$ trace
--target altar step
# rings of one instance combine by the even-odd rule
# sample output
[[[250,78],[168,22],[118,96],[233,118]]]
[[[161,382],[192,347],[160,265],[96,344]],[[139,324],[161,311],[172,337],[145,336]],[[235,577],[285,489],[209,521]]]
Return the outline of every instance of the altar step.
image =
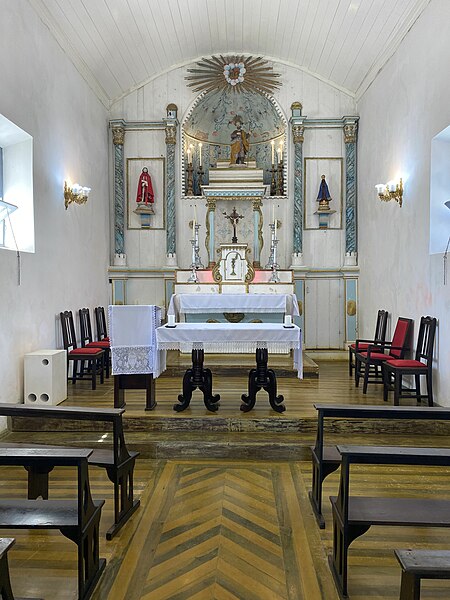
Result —
[[[205,354],[205,365],[212,370],[214,376],[241,376],[243,371],[247,371],[255,367],[255,357],[253,353],[245,354],[211,354]],[[269,354],[269,367],[274,369],[278,377],[289,378],[297,378],[297,371],[293,366],[293,359],[291,355],[279,354]],[[172,351],[168,353],[166,375],[181,377],[187,369],[192,367],[191,354]],[[303,378],[319,378],[319,367],[315,361],[307,354],[303,353]]]

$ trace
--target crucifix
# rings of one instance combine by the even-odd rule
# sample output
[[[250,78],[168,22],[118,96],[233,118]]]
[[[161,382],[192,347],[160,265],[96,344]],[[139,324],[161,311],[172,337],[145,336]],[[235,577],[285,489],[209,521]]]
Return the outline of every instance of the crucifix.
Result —
[[[236,227],[240,219],[243,219],[244,217],[243,215],[239,215],[237,211],[236,212],[236,207],[233,207],[233,211],[228,216],[224,210],[223,214],[227,220],[228,219],[229,219],[233,227],[233,232],[232,243],[234,244],[238,242],[237,236],[236,233]]]

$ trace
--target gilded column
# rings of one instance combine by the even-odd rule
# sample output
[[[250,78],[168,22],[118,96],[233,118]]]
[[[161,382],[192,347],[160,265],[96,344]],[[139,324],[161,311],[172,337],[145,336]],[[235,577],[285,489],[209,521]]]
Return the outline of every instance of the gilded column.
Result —
[[[175,151],[177,128],[178,123],[176,119],[164,118],[165,126],[165,131],[166,153],[167,157],[166,166],[167,195],[166,204],[167,223],[166,238],[166,248],[168,263],[176,265],[176,218],[175,195]]]
[[[125,128],[122,126],[113,126],[112,131],[114,150],[114,246],[115,262],[125,260],[124,228],[125,224],[124,217],[125,188],[124,177],[124,144]]]
[[[357,153],[356,145],[357,141],[357,118],[344,118],[344,135],[345,149],[346,191],[345,214],[345,224],[346,242],[345,249],[347,258],[353,257],[356,265],[357,247],[357,184],[356,175]]]
[[[215,254],[215,228],[214,224],[215,216],[216,203],[216,199],[212,197],[206,197],[207,204],[206,225],[206,231],[205,244],[208,254],[208,268],[212,268],[216,265]]]
[[[262,199],[258,198],[253,200],[252,204],[253,208],[254,225],[253,240],[253,266],[256,268],[260,268],[260,253],[263,247],[262,222],[261,200]]]

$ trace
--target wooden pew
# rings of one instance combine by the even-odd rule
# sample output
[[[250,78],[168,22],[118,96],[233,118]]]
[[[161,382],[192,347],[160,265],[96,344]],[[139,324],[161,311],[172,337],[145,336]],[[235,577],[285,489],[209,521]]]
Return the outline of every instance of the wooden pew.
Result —
[[[338,590],[342,597],[347,598],[348,556],[349,546],[355,539],[368,531],[372,525],[390,526],[435,527],[450,527],[450,500],[424,498],[378,497],[350,496],[350,465],[393,465],[450,466],[450,450],[441,448],[418,448],[391,446],[356,446],[338,445],[338,450],[341,456],[341,471],[338,497],[331,497],[333,520],[333,554],[329,556],[329,563]]]
[[[8,552],[15,543],[15,538],[0,538],[0,597],[4,600],[43,600],[41,599],[21,599],[14,596],[11,585],[8,563]]]
[[[317,432],[315,446],[311,448],[312,452],[312,490],[309,495],[313,510],[320,528],[325,528],[325,521],[322,514],[322,494],[323,482],[327,476],[337,470],[340,465],[340,456],[335,446],[324,446],[324,420],[328,418],[350,419],[399,420],[450,420],[450,410],[446,408],[433,407],[399,406],[374,406],[322,404],[314,404],[318,414]]]
[[[133,498],[133,475],[136,458],[140,456],[138,452],[128,451],[125,442],[122,419],[124,409],[111,409],[52,406],[37,406],[10,404],[0,404],[0,416],[14,417],[50,419],[60,419],[111,423],[113,442],[112,447],[93,450],[88,459],[89,464],[106,469],[108,477],[114,485],[114,525],[107,531],[106,538],[110,541],[140,505],[140,501]],[[29,499],[36,498],[40,496],[45,500],[48,496],[48,472],[29,472]],[[2,443],[3,447],[13,446],[17,447],[21,444],[11,443]]]
[[[99,559],[99,523],[104,500],[93,501],[91,496],[88,475],[88,458],[92,451],[84,449],[0,448],[0,467],[9,466],[22,466],[33,471],[51,470],[55,467],[77,467],[77,498],[70,500],[34,500],[10,497],[0,499],[0,529],[59,529],[64,536],[78,545],[78,596],[80,600],[87,600],[92,594],[106,563],[105,559]]]
[[[420,600],[420,591],[421,579],[450,579],[450,551],[446,550],[394,550],[395,555],[402,568],[402,574],[400,594],[399,600]]]

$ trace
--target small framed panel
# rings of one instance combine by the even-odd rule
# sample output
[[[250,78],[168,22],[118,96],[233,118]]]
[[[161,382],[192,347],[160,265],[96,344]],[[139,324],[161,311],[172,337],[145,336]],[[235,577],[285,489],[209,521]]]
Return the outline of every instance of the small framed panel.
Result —
[[[165,171],[165,157],[157,157],[153,158],[127,158],[126,168],[127,190],[127,229],[156,230],[164,230],[166,226],[165,206],[166,202]]]
[[[126,305],[126,289],[127,279],[111,279],[112,289],[112,305]]]
[[[304,196],[305,200],[304,209],[304,229],[317,229],[324,228],[320,218],[327,211],[318,211],[319,205],[318,197],[323,175],[325,175],[325,179],[331,198],[329,201],[329,210],[327,216],[327,229],[342,229],[343,183],[343,157],[306,157],[304,161],[305,185]]]

